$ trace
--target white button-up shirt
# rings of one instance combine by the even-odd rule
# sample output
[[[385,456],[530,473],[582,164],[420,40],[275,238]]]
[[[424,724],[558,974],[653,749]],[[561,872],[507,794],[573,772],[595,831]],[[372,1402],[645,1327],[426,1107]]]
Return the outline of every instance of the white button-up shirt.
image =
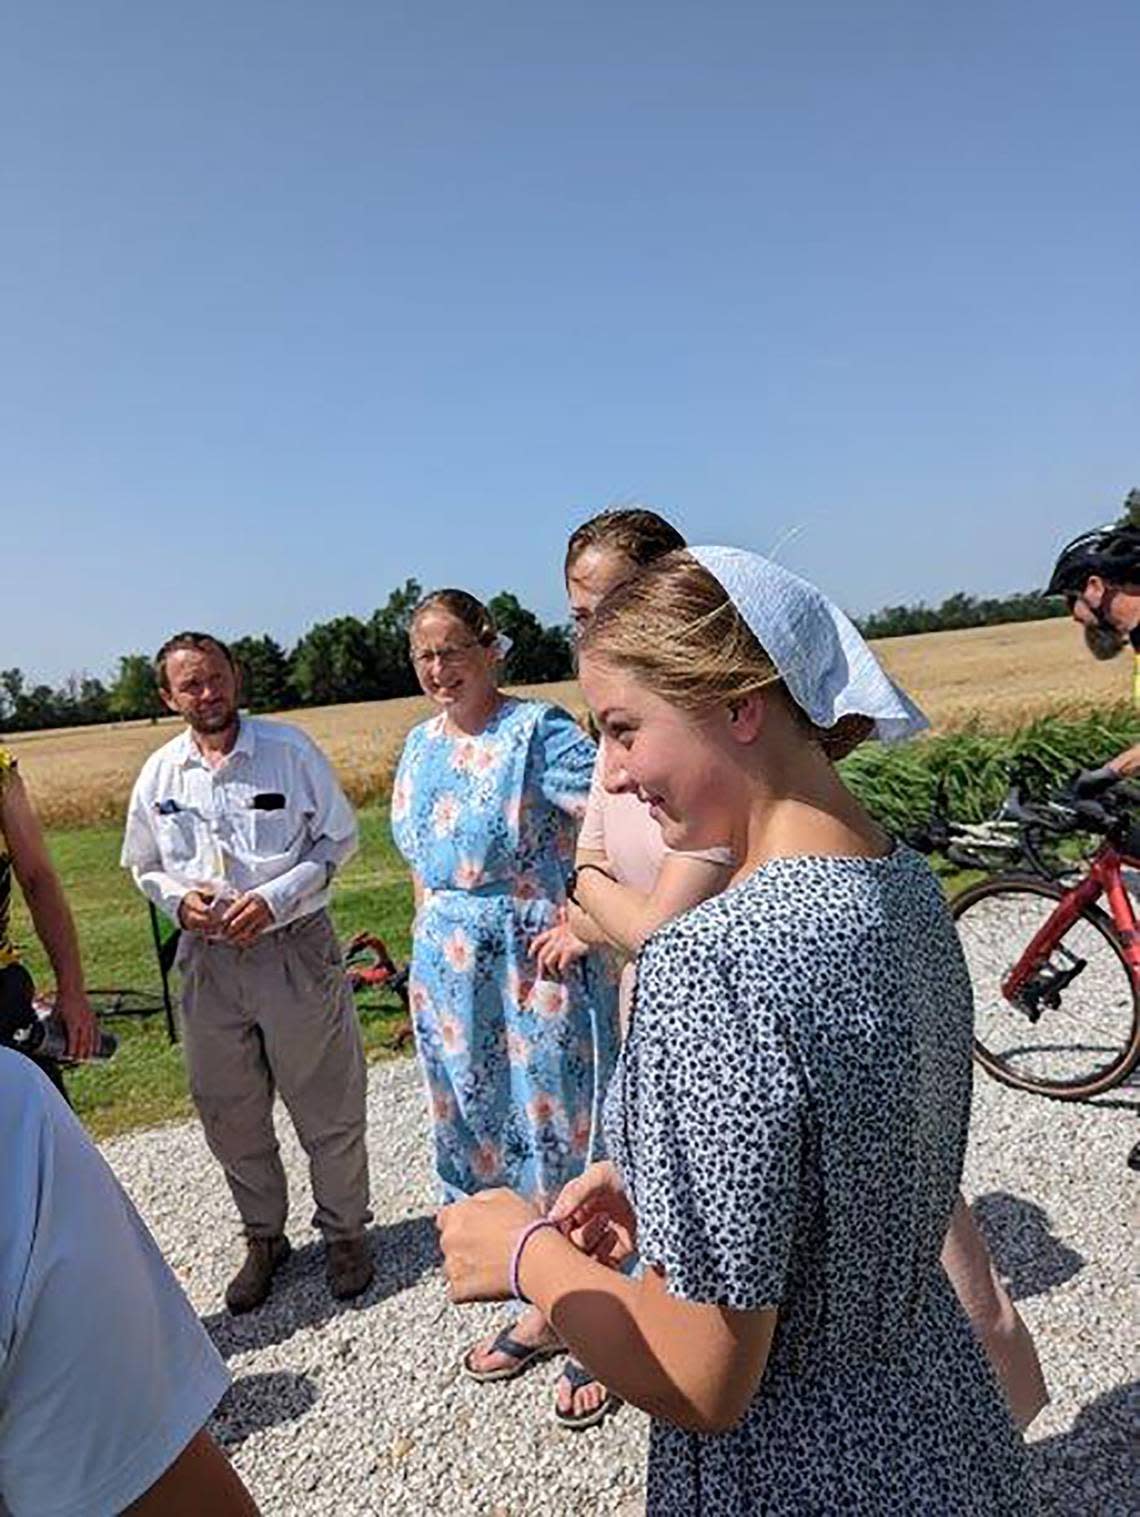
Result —
[[[358,836],[355,816],[326,757],[305,733],[288,724],[242,716],[235,746],[217,768],[209,767],[187,730],[152,754],[142,768],[131,796],[121,859],[145,895],[177,923],[180,903],[189,890],[202,889],[225,897],[256,891],[266,902],[278,928],[325,907],[333,871],[356,851]]]

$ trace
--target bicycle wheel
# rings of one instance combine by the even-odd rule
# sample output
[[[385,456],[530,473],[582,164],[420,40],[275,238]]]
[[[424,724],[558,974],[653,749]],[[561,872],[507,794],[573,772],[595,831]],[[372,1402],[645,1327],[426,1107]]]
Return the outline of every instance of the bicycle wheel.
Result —
[[[1014,1087],[1062,1099],[1084,1099],[1120,1084],[1140,1061],[1140,996],[1111,918],[1096,906],[1089,907],[1054,945],[1013,1001],[1006,997],[1002,984],[1036,934],[1044,927],[1067,891],[1043,880],[1006,876],[984,881],[960,893],[951,904],[969,970],[975,1001],[974,1057],[991,1075]]]

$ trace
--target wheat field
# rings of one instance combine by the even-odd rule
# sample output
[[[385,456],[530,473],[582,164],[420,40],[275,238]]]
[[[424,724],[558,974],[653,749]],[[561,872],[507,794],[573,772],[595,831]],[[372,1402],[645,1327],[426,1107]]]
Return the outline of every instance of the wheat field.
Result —
[[[1050,621],[909,636],[885,640],[873,645],[889,672],[916,698],[939,732],[978,722],[991,729],[1008,730],[1048,711],[1069,709],[1077,713],[1130,696],[1132,661],[1127,655],[1109,663],[1096,663],[1088,654],[1078,630],[1067,618]],[[4,742],[17,757],[42,819],[48,826],[73,826],[122,816],[133,781],[145,757],[180,730],[178,719],[168,719],[14,735]],[[423,698],[404,699],[309,709],[281,715],[306,730],[331,758],[350,798],[358,804],[386,793],[405,733],[431,709]],[[520,689],[559,702],[579,714],[585,709],[575,683]]]

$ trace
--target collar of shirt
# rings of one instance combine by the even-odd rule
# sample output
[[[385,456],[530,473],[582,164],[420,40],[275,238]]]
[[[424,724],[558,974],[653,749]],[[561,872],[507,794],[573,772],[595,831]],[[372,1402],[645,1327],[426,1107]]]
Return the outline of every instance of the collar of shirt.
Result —
[[[251,723],[244,717],[239,716],[238,734],[234,744],[219,768],[224,767],[238,755],[252,759],[256,746],[256,732]],[[176,755],[176,762],[183,768],[195,766],[210,769],[195,741],[191,729],[187,728],[177,741],[179,745]]]

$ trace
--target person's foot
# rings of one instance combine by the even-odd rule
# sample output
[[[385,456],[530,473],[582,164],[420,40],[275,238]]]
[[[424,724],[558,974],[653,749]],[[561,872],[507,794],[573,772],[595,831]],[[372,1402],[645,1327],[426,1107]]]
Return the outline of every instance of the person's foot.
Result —
[[[496,1346],[501,1333],[495,1332],[475,1344],[465,1356],[464,1366],[474,1377],[506,1375],[520,1366],[520,1356]],[[509,1342],[527,1350],[556,1350],[560,1345],[560,1340],[540,1311],[530,1306],[509,1328]],[[522,1364],[534,1362],[528,1358]]]
[[[232,1314],[238,1315],[251,1311],[262,1304],[270,1293],[274,1274],[291,1252],[289,1240],[281,1234],[273,1237],[248,1237],[247,1242],[247,1254],[244,1262],[227,1287],[225,1294],[226,1305]]]
[[[594,1426],[621,1405],[620,1398],[610,1392],[574,1359],[568,1358],[558,1379],[554,1412],[555,1418],[563,1426],[576,1430]]]
[[[331,1240],[326,1245],[326,1273],[332,1295],[339,1300],[349,1299],[362,1293],[371,1282],[374,1274],[374,1266],[371,1249],[366,1238],[362,1236]]]

